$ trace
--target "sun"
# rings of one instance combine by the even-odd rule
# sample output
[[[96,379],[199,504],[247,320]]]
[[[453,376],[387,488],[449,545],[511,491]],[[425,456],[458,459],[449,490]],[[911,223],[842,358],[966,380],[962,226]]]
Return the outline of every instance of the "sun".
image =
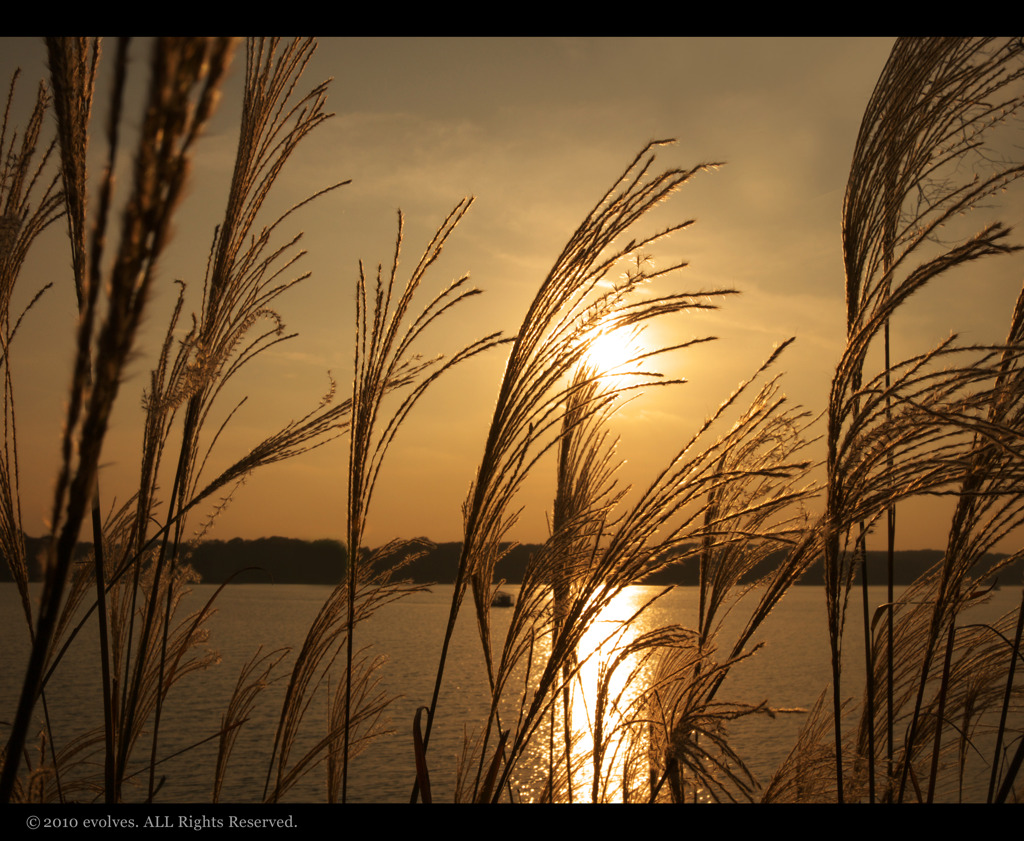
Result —
[[[643,352],[638,332],[622,328],[614,329],[606,328],[597,332],[590,340],[584,358],[584,365],[598,373],[611,386],[620,387],[636,379],[642,372],[639,357]]]

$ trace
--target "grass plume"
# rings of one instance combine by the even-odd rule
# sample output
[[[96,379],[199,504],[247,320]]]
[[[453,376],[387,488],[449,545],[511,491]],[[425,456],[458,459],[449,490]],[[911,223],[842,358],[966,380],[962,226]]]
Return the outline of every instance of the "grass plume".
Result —
[[[372,551],[364,546],[394,443],[428,390],[483,352],[507,352],[481,457],[463,508],[463,538],[429,698],[415,699],[413,801],[440,798],[438,751],[430,739],[446,715],[441,692],[460,615],[476,623],[486,713],[465,740],[456,776],[455,799],[480,803],[518,800],[536,774],[540,800],[645,802],[922,801],[965,798],[968,783],[984,776],[989,801],[1011,800],[1019,789],[1021,609],[981,624],[971,614],[1021,552],[995,559],[991,552],[1024,526],[1021,437],[1024,432],[1024,291],[998,340],[966,343],[954,334],[923,350],[901,348],[898,321],[924,289],[951,275],[954,297],[978,262],[1021,251],[1003,222],[962,227],[1024,175],[1024,164],[1000,156],[991,138],[1021,112],[1024,67],[1020,39],[898,38],[862,118],[842,210],[847,338],[820,409],[790,402],[781,368],[795,340],[783,338],[707,418],[668,444],[658,470],[633,488],[623,480],[617,431],[623,409],[656,389],[685,389],[685,381],[661,370],[667,354],[716,340],[696,328],[632,353],[613,370],[595,362],[597,344],[726,305],[736,289],[674,287],[686,263],[655,268],[655,252],[693,226],[692,218],[649,231],[650,214],[715,165],[663,166],[661,140],[634,156],[567,239],[510,338],[492,331],[440,355],[431,344],[480,292],[465,275],[432,290],[433,274],[474,200],[457,201],[413,263],[406,265],[402,213],[390,261],[338,272],[353,283],[352,375],[286,424],[217,463],[246,400],[224,406],[229,387],[254,371],[268,352],[293,338],[283,315],[288,292],[308,280],[301,234],[288,230],[299,210],[349,182],[336,180],[282,211],[273,201],[295,152],[328,121],[328,80],[306,87],[315,41],[250,38],[245,42],[241,116],[231,179],[201,278],[181,280],[142,395],[138,482],[122,503],[101,495],[98,474],[110,423],[159,275],[198,145],[226,83],[237,44],[222,38],[154,38],[140,113],[128,113],[133,43],[57,37],[45,41],[51,81],[39,87],[24,130],[13,126],[14,80],[0,131],[0,355],[4,378],[4,444],[0,452],[0,539],[32,642],[16,714],[3,748],[0,800],[157,800],[169,759],[215,741],[209,772],[211,800],[223,801],[235,746],[271,686],[279,692],[272,731],[260,744],[261,801],[280,802],[316,773],[328,803],[353,800],[354,759],[388,733],[387,657],[364,631],[369,619],[422,587],[402,578],[424,546],[397,539]],[[254,646],[211,733],[191,733],[180,751],[166,739],[168,698],[216,665],[207,630],[223,588],[192,610],[185,599],[197,579],[188,554],[249,474],[342,437],[347,445],[343,523],[348,560],[295,648]],[[64,216],[77,316],[40,602],[33,604],[22,526],[13,360],[40,290],[12,313],[16,283],[34,242]],[[766,620],[818,560],[827,635],[807,642],[828,650],[831,676],[786,761],[762,784],[733,736],[740,720],[784,713],[767,697],[737,697],[732,680],[760,656]],[[953,500],[942,559],[900,594],[892,586],[897,504],[932,495]],[[48,692],[74,641],[96,627],[103,717],[99,727],[58,734],[50,717]],[[545,474],[553,489],[547,537],[530,558],[503,637],[491,610],[529,481]],[[628,601],[653,574],[685,564],[697,572],[693,622],[657,619],[668,587]],[[877,534],[888,547],[887,596],[871,605],[867,546]],[[864,677],[849,674],[850,606],[860,577]],[[93,126],[100,57],[111,69],[104,127]],[[91,514],[93,540],[88,558],[74,552]]]

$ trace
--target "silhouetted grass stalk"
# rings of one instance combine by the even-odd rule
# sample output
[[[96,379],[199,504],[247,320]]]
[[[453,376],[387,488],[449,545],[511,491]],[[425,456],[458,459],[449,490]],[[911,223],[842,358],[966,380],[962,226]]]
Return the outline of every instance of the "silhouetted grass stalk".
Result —
[[[1011,43],[989,43],[982,39],[901,39],[895,46],[866,111],[857,144],[844,207],[844,250],[846,254],[848,347],[834,380],[829,412],[829,477],[826,513],[826,583],[833,678],[833,709],[837,796],[844,799],[843,749],[841,735],[841,641],[845,596],[853,569],[840,558],[840,537],[860,510],[864,522],[872,522],[884,512],[892,532],[892,506],[901,496],[956,484],[964,474],[955,447],[956,428],[971,429],[970,403],[942,405],[957,389],[978,381],[976,373],[961,369],[947,377],[907,378],[908,372],[932,361],[925,357],[910,370],[888,359],[888,327],[892,314],[917,290],[951,268],[985,256],[1016,251],[1002,242],[1009,230],[997,223],[909,269],[907,265],[924,244],[931,242],[938,227],[1022,175],[1021,165],[993,166],[992,171],[967,180],[938,181],[944,171],[979,148],[985,131],[1019,109],[1022,101],[1009,92],[1021,75]],[[883,507],[863,506],[854,465],[873,435],[888,436],[885,463],[869,462],[876,487],[889,487]],[[872,382],[861,382],[867,348],[880,333],[885,344],[883,394],[885,425],[873,428],[876,400]],[[868,703],[869,774],[872,787],[875,771],[873,685]],[[936,599],[936,623],[948,598],[941,584]],[[923,690],[933,643],[927,644],[921,680]],[[871,639],[866,638],[867,664],[873,677]],[[915,728],[912,723],[904,750],[914,749]],[[927,460],[917,455],[928,440],[933,442]],[[904,758],[901,791],[906,782],[910,762]],[[894,694],[893,678],[886,679],[889,700]],[[940,347],[935,358],[957,351]],[[896,715],[887,701],[887,720]],[[890,623],[887,635],[891,642],[895,633]],[[939,627],[935,624],[929,638],[935,639]],[[929,407],[918,416],[916,406]],[[949,422],[948,433],[939,432]]]
[[[756,635],[767,616],[816,559],[823,558],[831,680],[789,756],[761,792],[762,799],[935,800],[952,784],[963,798],[969,756],[982,754],[980,737],[995,734],[987,799],[1008,800],[1024,758],[1024,747],[1002,756],[1019,734],[1016,680],[1024,607],[988,625],[964,624],[967,610],[987,597],[986,582],[1024,552],[993,561],[985,554],[1024,523],[1024,292],[1019,296],[1004,343],[963,346],[954,335],[927,351],[893,358],[892,319],[909,298],[951,269],[1019,249],[999,222],[946,244],[938,231],[1021,177],[1024,165],[997,160],[986,148],[988,132],[1021,111],[1024,73],[1018,39],[898,39],[863,117],[843,207],[847,339],[825,407],[823,512],[813,515],[811,414],[787,402],[775,366],[792,340],[780,344],[638,491],[620,485],[614,423],[621,408],[654,387],[680,385],[648,367],[657,355],[712,340],[702,336],[640,351],[615,371],[599,369],[589,354],[601,336],[628,334],[659,318],[713,309],[729,289],[652,295],[649,288],[686,264],[655,270],[650,251],[691,221],[636,235],[645,214],[710,165],[659,170],[651,144],[637,156],[576,229],[540,287],[513,339],[478,471],[464,506],[464,538],[430,701],[415,713],[413,798],[432,799],[429,746],[456,620],[470,588],[490,698],[478,738],[466,737],[455,799],[486,803],[513,798],[531,748],[543,736],[549,748],[542,799],[699,802],[755,799],[759,785],[729,736],[737,718],[778,714],[768,701],[719,698],[728,675],[759,650]],[[19,146],[8,126],[13,84],[0,136],[0,362],[4,367],[4,446],[0,455],[0,540],[29,626],[31,653],[0,776],[0,799],[124,799],[143,776],[142,796],[153,801],[161,787],[163,709],[171,687],[215,658],[200,649],[217,594],[184,618],[180,606],[193,575],[186,555],[246,475],[347,433],[346,569],[313,620],[287,674],[279,672],[287,651],[257,652],[242,669],[217,731],[191,740],[184,750],[217,738],[211,799],[220,800],[234,742],[264,687],[281,680],[283,697],[268,757],[263,800],[278,801],[315,768],[325,768],[326,800],[348,801],[351,760],[383,732],[390,699],[380,685],[382,658],[356,637],[367,618],[417,588],[398,577],[419,548],[398,540],[370,552],[362,546],[377,484],[390,446],[425,390],[454,366],[506,341],[493,332],[442,358],[419,355],[429,333],[476,291],[465,276],[420,302],[426,275],[471,204],[466,198],[447,216],[404,281],[399,280],[402,216],[389,271],[357,272],[352,396],[334,403],[334,382],[320,404],[209,476],[210,457],[244,400],[216,419],[225,385],[265,351],[290,338],[275,304],[297,282],[300,236],[279,238],[284,221],[331,186],[262,224],[268,197],[293,150],[326,119],[326,82],[299,92],[315,45],[311,39],[247,41],[240,136],[225,211],[211,244],[199,311],[183,331],[187,287],[182,281],[145,393],[138,490],[104,518],[96,473],[108,423],[199,135],[209,118],[233,48],[227,39],[156,39],[126,201],[114,203],[115,161],[124,153],[130,42],[118,40],[106,137],[106,164],[90,206],[85,165],[100,43],[83,39],[47,39],[60,162],[58,174],[40,138],[51,95],[42,86]],[[20,510],[12,348],[22,317],[10,314],[12,290],[31,243],[64,212],[79,316],[42,600],[33,616]],[[529,561],[504,641],[492,640],[491,601],[524,481],[553,458],[555,491],[548,538]],[[93,621],[99,631],[103,726],[60,743],[49,721],[45,688],[73,641]],[[895,505],[901,500],[934,493],[956,497],[943,560],[896,597],[894,589]],[[683,563],[698,567],[697,624],[635,630],[664,590],[604,626],[624,590],[664,567]],[[860,569],[866,690],[859,707],[844,697],[843,646],[847,606]],[[887,601],[872,611],[868,590],[867,539],[885,522]],[[37,700],[42,701],[41,765],[30,767],[26,739]],[[94,548],[89,563],[72,563],[88,508]],[[197,531],[189,526],[193,511],[225,492]],[[326,725],[310,724],[308,711],[325,699]],[[102,746],[102,786],[87,765]],[[881,344],[881,371],[867,369]]]
[[[346,801],[350,730],[352,726],[351,693],[356,590],[362,579],[362,538],[375,486],[385,455],[399,428],[428,386],[454,365],[500,343],[500,334],[492,334],[463,348],[448,361],[436,360],[421,361],[412,352],[423,332],[459,304],[480,291],[466,286],[469,276],[463,276],[433,298],[419,316],[407,323],[410,308],[428,268],[439,258],[444,245],[472,203],[468,199],[459,203],[440,227],[403,288],[396,287],[402,232],[401,214],[391,270],[386,282],[378,266],[372,306],[368,304],[366,281],[361,263],[356,296],[355,353],[352,420],[348,476],[347,535],[349,550],[347,581],[345,697],[341,798]],[[381,416],[384,397],[403,381],[400,407],[386,420]]]
[[[96,368],[90,379],[86,373],[92,334],[92,318],[83,319],[80,331],[79,362],[65,434],[66,467],[55,497],[53,520],[56,538],[52,541],[35,640],[0,782],[0,799],[6,801],[10,798],[29,719],[40,684],[44,662],[59,611],[72,553],[95,480],[96,469],[109,415],[117,392],[122,368],[134,338],[154,266],[163,248],[171,213],[181,188],[191,144],[207,115],[221,67],[211,71],[202,55],[208,45],[196,44],[189,59],[178,63],[179,54],[167,42],[159,41],[153,65],[167,76],[153,81],[150,104],[144,123],[129,212],[125,215],[120,247],[110,280],[107,319],[97,335]],[[194,113],[191,101],[194,87],[200,87]],[[77,456],[74,468],[69,457],[73,449]],[[77,447],[71,448],[71,435],[77,435]]]
[[[86,63],[87,44],[81,40],[52,39],[49,46],[58,99],[65,191],[75,221],[69,220],[77,294],[81,312],[77,359],[65,443],[65,466],[58,484],[55,513],[66,498],[68,510],[40,619],[52,626],[49,636],[56,642],[70,629],[38,680],[41,689],[94,609],[98,613],[103,644],[101,655],[104,689],[105,792],[108,800],[119,800],[130,751],[150,713],[154,713],[149,768],[151,797],[155,791],[160,708],[170,685],[207,660],[182,659],[201,637],[195,629],[172,633],[171,619],[187,579],[177,571],[185,515],[212,494],[260,466],[291,457],[340,433],[347,423],[350,401],[331,407],[330,396],[317,409],[264,440],[213,480],[200,480],[202,462],[196,460],[199,429],[224,381],[282,336],[280,320],[266,305],[297,281],[281,282],[277,279],[298,257],[287,253],[296,240],[262,257],[284,215],[251,240],[248,231],[284,160],[306,132],[322,120],[323,85],[304,104],[274,112],[257,90],[246,100],[250,107],[264,107],[264,116],[250,119],[240,139],[236,185],[224,228],[234,236],[236,248],[214,248],[222,256],[207,287],[216,306],[171,356],[172,335],[184,301],[180,295],[144,404],[146,416],[139,495],[96,534],[93,575],[76,577],[63,611],[50,615],[46,606],[60,604],[61,569],[67,568],[74,529],[91,497],[94,523],[99,520],[94,468],[105,423],[144,303],[152,266],[160,252],[185,171],[184,160],[208,115],[231,48],[228,42],[162,38],[154,44],[152,82],[139,145],[135,180],[113,269],[107,321],[93,340],[102,277],[100,272],[112,202],[113,162],[119,142],[120,92],[126,79],[127,41],[120,41],[115,59],[115,83],[108,131],[109,165],[102,179],[91,246],[84,255],[85,181],[84,161],[92,80],[99,49],[93,44],[91,66]],[[154,493],[161,456],[177,408],[187,402],[186,427],[168,509],[156,536],[147,537],[148,524],[157,519]],[[278,93],[295,85],[279,83],[303,65],[312,45],[309,41],[285,47],[283,76],[251,71],[250,84],[276,84]],[[43,658],[49,658],[48,642],[37,636],[22,702],[23,711]],[[96,601],[81,620],[70,621],[90,579],[95,583]],[[274,327],[254,340],[242,342],[254,323],[268,316]],[[249,67],[274,60],[277,44],[249,43],[262,58]],[[15,773],[17,752],[5,756],[5,782]],[[71,462],[73,431],[80,426],[78,465]],[[144,614],[137,615],[135,597],[148,590]],[[107,543],[117,550],[111,570],[105,564]],[[269,113],[276,121],[257,136]],[[14,569],[19,555],[6,553]],[[116,609],[107,617],[108,597]],[[16,745],[21,723],[12,734]]]
[[[622,326],[638,324],[660,312],[704,306],[691,296],[672,296],[622,305],[631,290],[654,276],[641,272],[613,291],[594,296],[595,289],[615,263],[635,257],[659,239],[688,226],[688,222],[617,248],[611,244],[649,210],[704,167],[649,174],[654,157],[645,158],[641,153],[578,228],[532,302],[511,351],[477,477],[465,507],[465,536],[424,736],[424,750],[428,747],[451,637],[466,589],[472,583],[485,659],[492,688],[497,686],[491,661],[487,616],[493,567],[500,556],[499,545],[516,517],[509,507],[529,470],[556,444],[566,392],[565,378],[586,352],[586,341],[579,340],[598,324],[605,324],[611,312]],[[678,267],[673,267],[654,274],[664,274]]]

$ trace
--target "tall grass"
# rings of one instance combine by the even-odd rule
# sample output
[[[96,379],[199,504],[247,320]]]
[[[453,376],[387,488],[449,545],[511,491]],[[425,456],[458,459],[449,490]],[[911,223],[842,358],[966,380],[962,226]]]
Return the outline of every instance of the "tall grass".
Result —
[[[654,269],[653,254],[694,222],[646,230],[649,212],[717,165],[661,168],[661,140],[644,147],[596,203],[545,275],[514,337],[488,333],[443,357],[427,353],[428,330],[458,316],[463,302],[479,293],[465,276],[430,292],[434,264],[473,202],[465,198],[445,217],[410,272],[401,271],[402,215],[390,264],[355,273],[352,391],[339,400],[334,392],[210,476],[211,455],[240,404],[223,408],[224,388],[288,335],[278,310],[302,274],[300,235],[285,232],[294,210],[347,182],[334,183],[266,223],[267,201],[295,149],[327,120],[327,82],[304,88],[313,40],[248,39],[238,145],[223,216],[213,234],[199,304],[189,323],[190,290],[182,282],[144,392],[138,486],[128,501],[106,512],[97,469],[127,360],[140,349],[137,335],[195,153],[237,46],[230,39],[155,39],[149,61],[150,82],[140,116],[125,113],[132,44],[116,41],[107,126],[91,126],[100,42],[56,37],[46,43],[50,73],[20,138],[3,117],[0,240],[4,439],[0,468],[0,543],[20,596],[32,648],[17,711],[4,743],[2,800],[154,800],[168,749],[160,731],[168,696],[216,662],[203,643],[217,597],[185,616],[182,600],[195,577],[187,558],[239,481],[257,469],[347,435],[345,531],[349,559],[296,651],[258,647],[241,670],[218,729],[193,741],[217,740],[210,799],[219,801],[237,737],[272,683],[282,689],[259,799],[278,802],[310,774],[323,773],[324,800],[349,801],[353,758],[384,736],[392,698],[380,687],[384,659],[361,629],[371,615],[416,590],[401,569],[421,548],[397,540],[369,553],[362,542],[390,447],[432,383],[480,353],[508,352],[479,466],[464,505],[464,535],[431,697],[419,699],[410,747],[417,761],[410,800],[431,801],[440,769],[430,738],[446,713],[442,698],[454,632],[469,595],[487,681],[486,715],[466,738],[455,799],[476,802],[517,800],[528,775],[541,775],[540,800],[655,802],[825,800],[928,801],[961,793],[973,757],[982,755],[990,800],[1013,799],[1020,766],[1020,610],[986,626],[966,622],[965,612],[1018,553],[993,561],[989,551],[1023,525],[1020,458],[1024,291],[1001,344],[963,345],[953,335],[931,349],[898,355],[894,319],[918,291],[953,269],[1020,250],[1000,222],[951,242],[944,227],[1014,184],[1024,165],[994,158],[986,139],[1021,109],[1022,51],[1013,39],[898,39],[865,113],[842,211],[848,336],[821,416],[786,399],[781,369],[793,339],[784,339],[700,426],[680,436],[647,484],[624,485],[614,428],[621,408],[656,388],[686,388],[657,365],[670,352],[715,340],[697,332],[643,349],[613,372],[596,365],[590,349],[605,335],[638,335],[649,325],[727,305],[732,289],[677,290],[685,263]],[[64,215],[79,319],[43,590],[37,607],[31,598],[21,522],[12,348],[24,315],[9,312],[18,273],[35,238]],[[729,677],[757,655],[765,619],[820,559],[832,675],[786,761],[764,782],[732,740],[737,720],[779,713],[767,698],[732,698]],[[48,716],[47,685],[74,639],[95,625],[104,723],[59,749]],[[892,585],[897,502],[938,493],[956,499],[943,560],[900,595]],[[490,610],[527,480],[546,473],[554,489],[548,537],[529,560],[504,638],[496,638]],[[630,587],[680,563],[697,568],[696,623],[641,627],[665,593],[656,592],[611,626],[604,619]],[[867,541],[881,530],[889,550],[887,598],[872,606],[867,585]],[[856,575],[860,579],[864,677],[843,672]],[[125,199],[115,189],[115,166],[130,124],[140,125]],[[85,166],[89,147],[102,141],[105,166],[96,182]],[[73,553],[89,517],[91,556],[82,563]],[[27,747],[37,714],[45,734],[37,756]],[[48,112],[57,126],[51,145],[42,140]]]
[[[980,580],[996,572],[982,568],[985,553],[1020,522],[1015,459],[1009,456],[1016,437],[1011,380],[1021,351],[1016,312],[1004,347],[959,347],[952,337],[928,353],[893,363],[890,356],[890,321],[915,293],[945,273],[976,260],[1020,250],[1007,241],[1010,231],[997,221],[958,241],[939,238],[943,227],[1007,187],[1024,173],[1021,163],[997,160],[986,145],[987,133],[1020,112],[1023,68],[1015,42],[980,39],[908,39],[898,41],[869,102],[857,143],[844,206],[843,229],[847,284],[847,348],[837,369],[829,405],[826,570],[832,664],[837,795],[844,798],[844,770],[841,758],[841,643],[846,601],[856,556],[864,557],[859,534],[853,556],[840,554],[841,535],[885,516],[891,547],[897,501],[911,495],[952,492],[958,499],[944,559],[927,590],[930,618],[925,636],[906,639],[910,649],[897,649],[897,605],[890,589],[883,643],[872,639],[866,601],[864,620],[869,683],[865,716],[869,799],[904,799],[916,756],[925,748],[919,740],[926,706],[950,716],[949,673],[939,678],[938,697],[927,702],[939,641],[947,637],[947,655],[952,655],[957,618]],[[904,743],[898,743],[897,664],[916,663],[916,691]],[[883,372],[865,377],[868,353],[880,339],[884,342]],[[941,739],[937,729],[926,799],[932,799]],[[876,781],[876,754],[885,753],[883,780]],[[885,668],[876,671],[876,644],[885,651]],[[876,747],[876,724],[885,735],[885,752]]]

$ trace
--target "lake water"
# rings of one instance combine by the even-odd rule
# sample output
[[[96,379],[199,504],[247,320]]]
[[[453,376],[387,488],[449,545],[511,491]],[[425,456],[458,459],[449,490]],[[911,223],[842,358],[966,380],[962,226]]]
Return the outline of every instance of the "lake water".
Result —
[[[441,584],[386,607],[357,632],[356,641],[389,658],[381,673],[381,688],[396,697],[385,716],[394,733],[380,738],[349,769],[349,800],[357,802],[408,802],[415,775],[411,725],[417,708],[429,703],[453,587]],[[327,586],[243,584],[227,587],[217,599],[218,612],[210,623],[210,646],[219,652],[222,662],[179,683],[166,709],[161,747],[170,753],[216,731],[240,669],[261,644],[267,649],[300,645],[310,622],[331,590]],[[766,701],[775,708],[810,708],[829,682],[829,662],[823,596],[819,587],[794,587],[763,627],[764,649],[734,669],[719,698],[754,703]],[[467,731],[484,719],[487,710],[486,675],[471,609],[466,609],[454,637],[428,756],[434,800],[452,799],[457,763]],[[57,742],[102,721],[95,637],[80,640],[47,691]],[[249,722],[241,728],[222,794],[224,802],[258,802],[262,796],[274,728],[284,690],[283,680],[262,693]],[[734,725],[732,744],[763,782],[791,750],[805,716],[795,713],[775,717],[758,716]],[[29,643],[14,584],[1,584],[0,613],[6,643],[0,650],[0,720],[11,721]],[[166,781],[157,799],[167,802],[209,802],[217,743],[213,741],[159,766]],[[651,611],[650,622],[695,625],[698,591],[681,586],[659,600]],[[294,788],[287,799],[296,802],[324,802],[324,774],[315,770]],[[1018,593],[1003,590],[976,617],[982,622],[1016,606]],[[492,617],[494,639],[503,639],[512,610],[493,610]],[[633,587],[622,597],[625,608],[653,595],[661,588]],[[214,593],[213,585],[197,585],[189,602],[197,607]],[[327,716],[324,702],[311,706],[307,718],[318,727]],[[519,796],[529,800],[532,791],[525,785]],[[880,590],[871,596],[876,605],[884,599]],[[857,670],[856,650],[847,668]],[[859,621],[851,617],[851,627],[859,632]],[[518,596],[518,587],[504,588]]]

